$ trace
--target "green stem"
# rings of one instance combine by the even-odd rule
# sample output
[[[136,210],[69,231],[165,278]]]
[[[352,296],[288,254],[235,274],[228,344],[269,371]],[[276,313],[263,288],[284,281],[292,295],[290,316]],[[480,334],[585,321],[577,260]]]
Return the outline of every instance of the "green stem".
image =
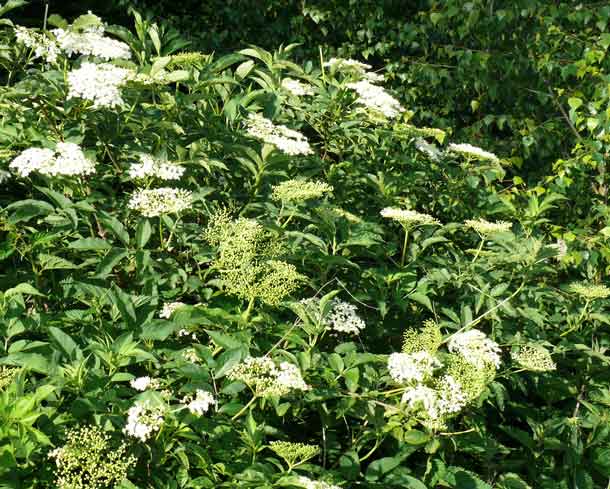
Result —
[[[484,238],[482,238],[478,248],[477,249],[474,257],[473,258],[472,263],[474,263],[478,257],[482,249],[484,242]]]
[[[405,227],[405,234],[403,244],[401,259],[401,267],[404,267],[406,257],[407,247],[409,232],[409,228]]]
[[[255,396],[251,398],[251,399],[242,409],[231,418],[231,421],[234,421],[242,415],[254,402],[257,398],[257,396]]]

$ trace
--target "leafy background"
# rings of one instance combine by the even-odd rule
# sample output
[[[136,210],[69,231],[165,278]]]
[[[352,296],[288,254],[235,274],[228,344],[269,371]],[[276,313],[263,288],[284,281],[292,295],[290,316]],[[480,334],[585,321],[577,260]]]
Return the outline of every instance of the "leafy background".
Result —
[[[125,93],[133,112],[91,111],[65,99],[64,71],[32,64],[14,42],[10,25],[2,30],[0,145],[13,152],[63,139],[80,143],[98,162],[98,174],[84,182],[15,179],[0,186],[2,269],[2,364],[20,367],[19,375],[0,397],[0,479],[5,487],[54,487],[48,451],[64,442],[66,428],[92,422],[112,433],[120,429],[134,396],[126,381],[147,374],[162,378],[177,393],[216,382],[222,405],[217,414],[200,419],[177,417],[149,447],[133,446],[139,462],[124,487],[271,487],[283,485],[281,462],[265,447],[272,438],[323,444],[323,454],[307,468],[308,475],[325,474],[344,487],[571,488],[608,487],[609,473],[608,301],[583,302],[565,287],[574,280],[605,281],[608,273],[608,60],[610,7],[601,2],[491,1],[401,1],[109,2],[50,2],[50,10],[71,20],[89,9],[104,17],[140,56],[136,69],[149,72],[157,59],[186,50],[210,54],[176,84]],[[453,421],[447,435],[429,433],[406,416],[388,414],[377,404],[388,385],[384,355],[400,350],[403,332],[434,317],[447,334],[476,323],[505,349],[505,365],[475,404]],[[212,263],[217,251],[201,237],[211,214],[224,205],[259,221],[285,246],[286,259],[308,277],[294,299],[332,292],[357,305],[368,326],[358,341],[326,336],[310,348],[308,334],[293,325],[298,317],[287,304],[277,308],[258,303],[244,322],[246,304],[224,292]],[[188,166],[186,185],[197,200],[181,220],[141,218],[124,206],[134,187],[125,174],[130,153],[143,150],[166,155]],[[257,405],[250,415],[231,419],[249,400],[224,374],[247,354],[262,355],[280,341],[281,356],[297,361],[314,390],[303,396]],[[335,55],[365,60],[384,73],[386,84],[410,112],[411,120],[377,125],[352,112],[340,79],[324,79],[319,62]],[[260,112],[305,134],[315,148],[315,157],[287,159],[247,138],[242,126],[248,112]],[[467,164],[448,158],[433,162],[414,149],[414,127],[443,128],[449,141],[473,143],[502,156],[502,166]],[[335,187],[332,198],[295,209],[295,217],[282,229],[279,207],[270,199],[271,186],[296,175],[322,179]],[[411,207],[439,218],[442,228],[420,228],[410,236],[407,267],[399,264],[403,230],[378,216],[385,206]],[[559,367],[549,374],[514,373],[508,351],[529,341],[546,345]],[[483,255],[472,261],[479,240],[459,223],[476,217],[512,221],[513,233],[486,242]],[[285,76],[300,77],[317,87],[313,99],[287,99],[278,86]],[[42,3],[32,2],[6,14],[14,23],[41,27]],[[188,308],[166,321],[157,317],[163,303],[175,300],[206,306]],[[565,239],[569,252],[558,261],[550,246]],[[174,334],[182,327],[198,334],[196,345]],[[200,360],[194,365],[182,359],[183,351],[194,346]],[[359,217],[355,223],[332,212],[336,206]],[[128,13],[129,6],[142,13],[140,20]]]

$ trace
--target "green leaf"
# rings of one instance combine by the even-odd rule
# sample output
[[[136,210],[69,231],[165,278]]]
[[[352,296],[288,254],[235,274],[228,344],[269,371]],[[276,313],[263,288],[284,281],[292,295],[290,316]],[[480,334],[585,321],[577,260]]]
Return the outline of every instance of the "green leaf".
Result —
[[[106,240],[99,238],[83,238],[70,242],[67,247],[71,249],[82,250],[107,250],[111,248],[111,246]]]
[[[142,249],[146,246],[152,234],[152,227],[148,218],[144,218],[139,221],[136,230],[136,245],[138,249]]]
[[[430,439],[429,435],[423,432],[418,430],[412,429],[405,433],[402,439],[407,443],[411,445],[416,445],[423,444],[427,443]]]
[[[26,222],[36,216],[47,215],[55,212],[55,208],[47,202],[38,200],[26,199],[6,206],[5,210],[9,211],[13,211],[8,218],[8,222],[11,224],[16,224],[20,222]]]
[[[38,254],[38,260],[40,267],[41,271],[47,270],[66,269],[75,269],[79,267],[77,265],[63,258],[43,253]]]
[[[67,334],[58,328],[54,327],[49,327],[48,331],[50,335],[60,347],[64,352],[69,359],[79,358],[82,357],[82,352],[74,340]]]

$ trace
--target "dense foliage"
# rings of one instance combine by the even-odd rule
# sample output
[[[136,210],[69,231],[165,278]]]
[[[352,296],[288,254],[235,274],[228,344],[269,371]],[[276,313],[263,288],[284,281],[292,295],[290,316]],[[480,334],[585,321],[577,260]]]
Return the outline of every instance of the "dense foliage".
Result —
[[[278,47],[249,47],[218,55],[187,50],[187,42],[174,30],[134,11],[132,28],[105,25],[91,13],[68,22],[56,14],[47,19],[50,30],[25,29],[4,18],[0,33],[0,261],[0,488],[235,488],[497,488],[501,489],[606,487],[610,478],[608,288],[601,283],[608,266],[605,175],[604,51],[585,58],[580,93],[548,92],[566,112],[539,133],[548,163],[536,177],[518,171],[531,154],[504,129],[523,131],[528,94],[515,94],[514,122],[479,124],[496,100],[509,105],[507,80],[472,72],[480,88],[463,78],[406,77],[401,45],[371,48],[376,67],[319,53],[312,36],[300,47],[269,37]],[[328,14],[311,6],[308,18],[342,40],[337,52],[350,55],[373,37],[335,28],[347,17],[370,14],[371,29],[392,33],[391,2],[360,2],[362,11],[324,2]],[[417,29],[445,27],[445,35],[465,36],[450,8],[462,2],[444,2]],[[549,29],[547,41],[547,50],[570,48]],[[564,12],[553,13],[569,29],[581,11]],[[457,103],[472,90],[488,94],[475,104]],[[519,23],[486,3],[493,20]],[[380,75],[405,85],[391,95]],[[450,79],[447,99],[431,93]],[[578,132],[574,147],[561,137]],[[0,15],[24,2],[8,1]],[[459,128],[451,126],[470,107]],[[441,49],[430,32],[430,49]],[[507,83],[495,96],[489,90]]]

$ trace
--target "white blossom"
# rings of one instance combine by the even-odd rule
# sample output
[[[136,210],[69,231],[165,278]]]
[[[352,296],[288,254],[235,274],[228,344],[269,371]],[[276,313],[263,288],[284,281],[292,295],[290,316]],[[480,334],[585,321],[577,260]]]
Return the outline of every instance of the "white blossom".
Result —
[[[433,161],[439,161],[443,153],[433,144],[429,143],[423,138],[419,138],[415,140],[415,147],[417,150],[425,155]]]
[[[105,60],[122,59],[131,59],[131,53],[128,45],[112,38],[104,36],[104,29],[102,25],[88,28],[82,32],[77,32],[58,28],[52,31],[57,41],[58,46],[69,56],[76,54],[86,55],[98,57]]]
[[[504,221],[490,222],[484,219],[479,219],[475,220],[465,220],[465,226],[471,228],[481,235],[485,236],[503,232],[509,232],[512,227],[512,223]]]
[[[435,218],[427,214],[420,213],[416,211],[408,209],[403,209],[387,207],[380,211],[380,215],[385,218],[394,220],[405,226],[424,225],[437,225],[441,223]]]
[[[132,71],[106,63],[96,64],[88,62],[83,62],[79,68],[71,71],[67,74],[69,87],[68,98],[79,98],[93,102],[93,107],[98,108],[102,107],[109,108],[118,107],[124,104],[120,90],[132,76]]]
[[[297,476],[297,483],[305,489],[341,489],[339,486],[327,483],[323,481],[313,480],[307,477],[303,476]]]
[[[140,391],[144,391],[148,389],[156,389],[160,387],[160,383],[158,379],[154,379],[148,376],[142,376],[144,377],[139,377],[130,381],[130,386],[134,389]]]
[[[448,152],[464,156],[468,159],[487,160],[494,162],[499,162],[499,158],[494,154],[490,152],[484,150],[480,148],[467,143],[458,144],[452,143],[448,145],[447,150]]]
[[[352,59],[336,58],[332,58],[325,62],[322,66],[337,70],[341,70],[354,71],[358,73],[363,74],[368,70],[372,68],[372,66]]]
[[[147,177],[155,177],[164,180],[179,180],[185,172],[185,168],[179,165],[171,163],[165,160],[157,159],[149,154],[139,154],[140,163],[131,164],[129,171],[130,178],[135,179],[143,179]]]
[[[8,165],[10,168],[17,172],[20,176],[25,177],[35,171],[45,175],[53,176],[62,175],[68,176],[85,175],[91,174],[95,172],[95,163],[87,158],[84,154],[82,150],[77,144],[68,142],[60,142],[55,145],[55,150],[44,148],[31,148],[24,151]]]
[[[198,389],[194,397],[190,395],[185,396],[182,402],[183,402],[191,413],[199,417],[209,411],[210,407],[217,406],[217,401],[211,392],[199,389]]]
[[[452,375],[445,375],[439,380],[438,385],[440,385],[438,406],[441,415],[447,415],[457,413],[467,404],[468,400],[467,396],[463,390],[461,384]]]
[[[21,26],[16,26],[15,31],[16,41],[31,49],[34,49],[34,58],[43,58],[46,62],[55,63],[60,52],[56,42],[42,34]]]
[[[228,376],[230,379],[239,381],[249,385],[252,390],[259,396],[266,396],[273,395],[280,396],[286,394],[292,390],[306,390],[310,389],[303,379],[300,371],[298,367],[288,362],[282,362],[279,368],[275,365],[274,361],[268,357],[247,357],[244,361],[236,365],[229,371]]]
[[[421,384],[418,384],[417,386],[407,389],[404,393],[401,399],[402,403],[407,404],[410,409],[423,409],[429,418],[435,420],[440,417],[439,396],[436,390]]]
[[[450,351],[458,353],[462,355],[466,361],[479,368],[483,367],[487,364],[493,364],[497,369],[500,365],[501,361],[500,354],[501,350],[498,344],[489,338],[482,332],[476,329],[472,329],[467,331],[454,334],[450,338],[447,346]]]
[[[278,384],[289,390],[309,390],[310,386],[306,384],[298,367],[288,362],[281,362],[276,376]]]
[[[420,351],[411,354],[401,353],[392,353],[388,358],[388,370],[391,377],[396,383],[414,382],[420,382],[429,377],[433,374],[434,369],[440,366],[440,362],[426,351]]]
[[[137,438],[143,442],[147,441],[153,434],[154,432],[159,430],[163,424],[164,420],[163,415],[165,410],[161,407],[153,407],[150,401],[136,401],[132,407],[128,411],[128,416],[126,425],[123,430],[124,434]]]
[[[295,79],[289,78],[284,78],[281,83],[282,88],[283,88],[292,94],[292,95],[299,96],[313,95],[314,93],[312,86]]]
[[[136,191],[128,203],[128,207],[139,212],[146,217],[155,217],[165,214],[178,213],[187,209],[192,205],[192,193],[188,190],[163,187],[165,188],[147,189],[143,189]]]
[[[355,91],[359,96],[357,102],[362,105],[375,112],[383,114],[386,118],[394,118],[400,115],[405,110],[398,101],[387,92],[384,88],[374,84],[367,80],[363,80],[356,82],[348,83],[347,87]]]
[[[174,302],[168,303],[164,303],[162,310],[159,314],[159,317],[163,319],[169,319],[175,311],[181,307],[186,305],[185,303],[178,301]]]
[[[366,327],[366,323],[358,316],[356,306],[346,302],[338,300],[333,300],[333,306],[327,318],[328,323],[333,330],[338,332],[350,334],[358,334]]]
[[[305,155],[312,154],[313,151],[308,142],[306,137],[297,131],[288,128],[282,125],[276,125],[268,119],[258,114],[250,114],[247,123],[247,133],[251,136],[264,142],[275,146],[281,151],[289,155]]]

